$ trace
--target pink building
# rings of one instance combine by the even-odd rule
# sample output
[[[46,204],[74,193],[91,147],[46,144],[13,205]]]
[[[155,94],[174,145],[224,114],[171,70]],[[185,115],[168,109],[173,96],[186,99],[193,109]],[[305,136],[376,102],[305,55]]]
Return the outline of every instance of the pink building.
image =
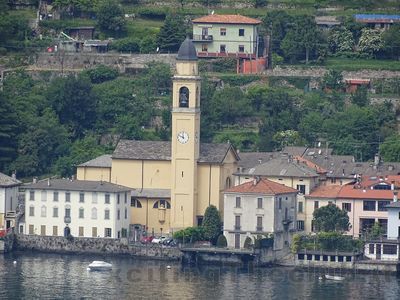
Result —
[[[386,206],[392,203],[399,186],[400,176],[397,175],[384,177],[368,177],[360,178],[355,184],[320,186],[306,197],[306,231],[312,231],[313,227],[312,222],[314,210],[329,203],[335,203],[340,209],[348,211],[351,227],[348,233],[354,237],[359,237],[366,232],[377,222],[382,226],[384,232],[386,233],[387,229],[388,212]]]

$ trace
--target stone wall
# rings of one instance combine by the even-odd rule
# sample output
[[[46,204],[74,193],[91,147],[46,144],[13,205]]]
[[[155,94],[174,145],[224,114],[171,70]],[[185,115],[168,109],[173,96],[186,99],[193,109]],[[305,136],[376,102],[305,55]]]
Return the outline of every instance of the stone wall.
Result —
[[[101,64],[116,68],[121,72],[124,73],[131,70],[142,69],[150,62],[154,61],[157,62],[162,62],[168,64],[172,67],[175,66],[175,62],[176,54],[122,54],[109,52],[109,53],[102,54],[90,53],[59,52],[55,53],[39,53],[36,58],[34,65],[27,68],[33,71],[48,70],[79,71],[79,70],[91,68]]]
[[[88,254],[128,255],[142,257],[147,257],[156,259],[171,260],[179,260],[182,254],[178,247],[163,247],[157,244],[137,245],[130,245],[126,239],[82,238],[74,237],[71,239],[55,236],[21,235],[16,235],[16,250],[31,250],[44,252],[61,253]]]
[[[5,238],[0,239],[0,253],[4,253],[11,252],[13,249],[14,248],[15,236],[14,234],[9,234],[4,237]]]

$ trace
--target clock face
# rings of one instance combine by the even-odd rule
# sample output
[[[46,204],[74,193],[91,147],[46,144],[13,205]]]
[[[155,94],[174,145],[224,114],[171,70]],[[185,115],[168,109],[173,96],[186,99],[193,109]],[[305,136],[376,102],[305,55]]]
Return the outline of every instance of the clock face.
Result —
[[[187,132],[183,131],[182,131],[178,133],[177,138],[180,143],[183,144],[187,143],[189,139],[189,136]]]

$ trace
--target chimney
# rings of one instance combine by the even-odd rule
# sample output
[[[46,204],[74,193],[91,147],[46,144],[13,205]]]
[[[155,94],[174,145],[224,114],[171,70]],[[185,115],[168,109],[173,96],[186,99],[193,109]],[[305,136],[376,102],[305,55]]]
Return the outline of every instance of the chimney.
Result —
[[[397,202],[398,200],[398,192],[396,191],[397,192],[393,192],[393,202]]]
[[[395,187],[394,183],[395,185],[395,181],[391,181],[391,190],[394,190]]]
[[[50,186],[51,185],[50,182],[50,178],[48,178],[47,181],[47,185]]]
[[[256,186],[257,184],[257,178],[254,178],[253,181],[253,186]]]
[[[33,177],[33,183],[36,184],[37,182],[37,177]]]
[[[375,153],[374,162],[374,166],[378,166],[380,162],[380,156],[378,152],[376,155]]]
[[[12,180],[13,178],[15,181],[16,177],[16,172],[15,170],[12,174],[11,178],[12,176]]]
[[[75,179],[75,175],[72,175],[71,177],[71,181],[74,181]]]

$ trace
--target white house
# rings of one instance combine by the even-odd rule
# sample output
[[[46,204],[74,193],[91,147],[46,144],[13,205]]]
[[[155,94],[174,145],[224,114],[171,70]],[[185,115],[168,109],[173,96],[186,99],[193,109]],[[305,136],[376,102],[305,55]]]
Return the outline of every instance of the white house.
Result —
[[[15,226],[15,222],[16,210],[18,203],[18,189],[21,184],[21,182],[15,178],[15,174],[11,177],[4,174],[0,172],[0,230],[7,229]]]
[[[61,179],[53,179],[30,184],[26,186],[25,207],[25,234],[34,234],[60,236],[64,236],[67,230],[74,236],[81,237],[105,237],[116,238],[127,237],[130,220],[130,188],[102,181],[92,181]]]
[[[227,239],[228,247],[243,248],[247,235],[253,239],[259,235],[266,236],[270,234],[274,234],[274,249],[278,250],[289,244],[291,237],[291,232],[295,231],[296,219],[296,202],[297,190],[269,180],[257,178],[253,180],[231,188],[225,191],[224,196],[224,234]]]
[[[396,193],[394,198],[394,202],[386,206],[388,213],[388,217],[387,238],[389,239],[396,239],[396,240],[400,238],[400,202],[397,201],[397,193]]]

